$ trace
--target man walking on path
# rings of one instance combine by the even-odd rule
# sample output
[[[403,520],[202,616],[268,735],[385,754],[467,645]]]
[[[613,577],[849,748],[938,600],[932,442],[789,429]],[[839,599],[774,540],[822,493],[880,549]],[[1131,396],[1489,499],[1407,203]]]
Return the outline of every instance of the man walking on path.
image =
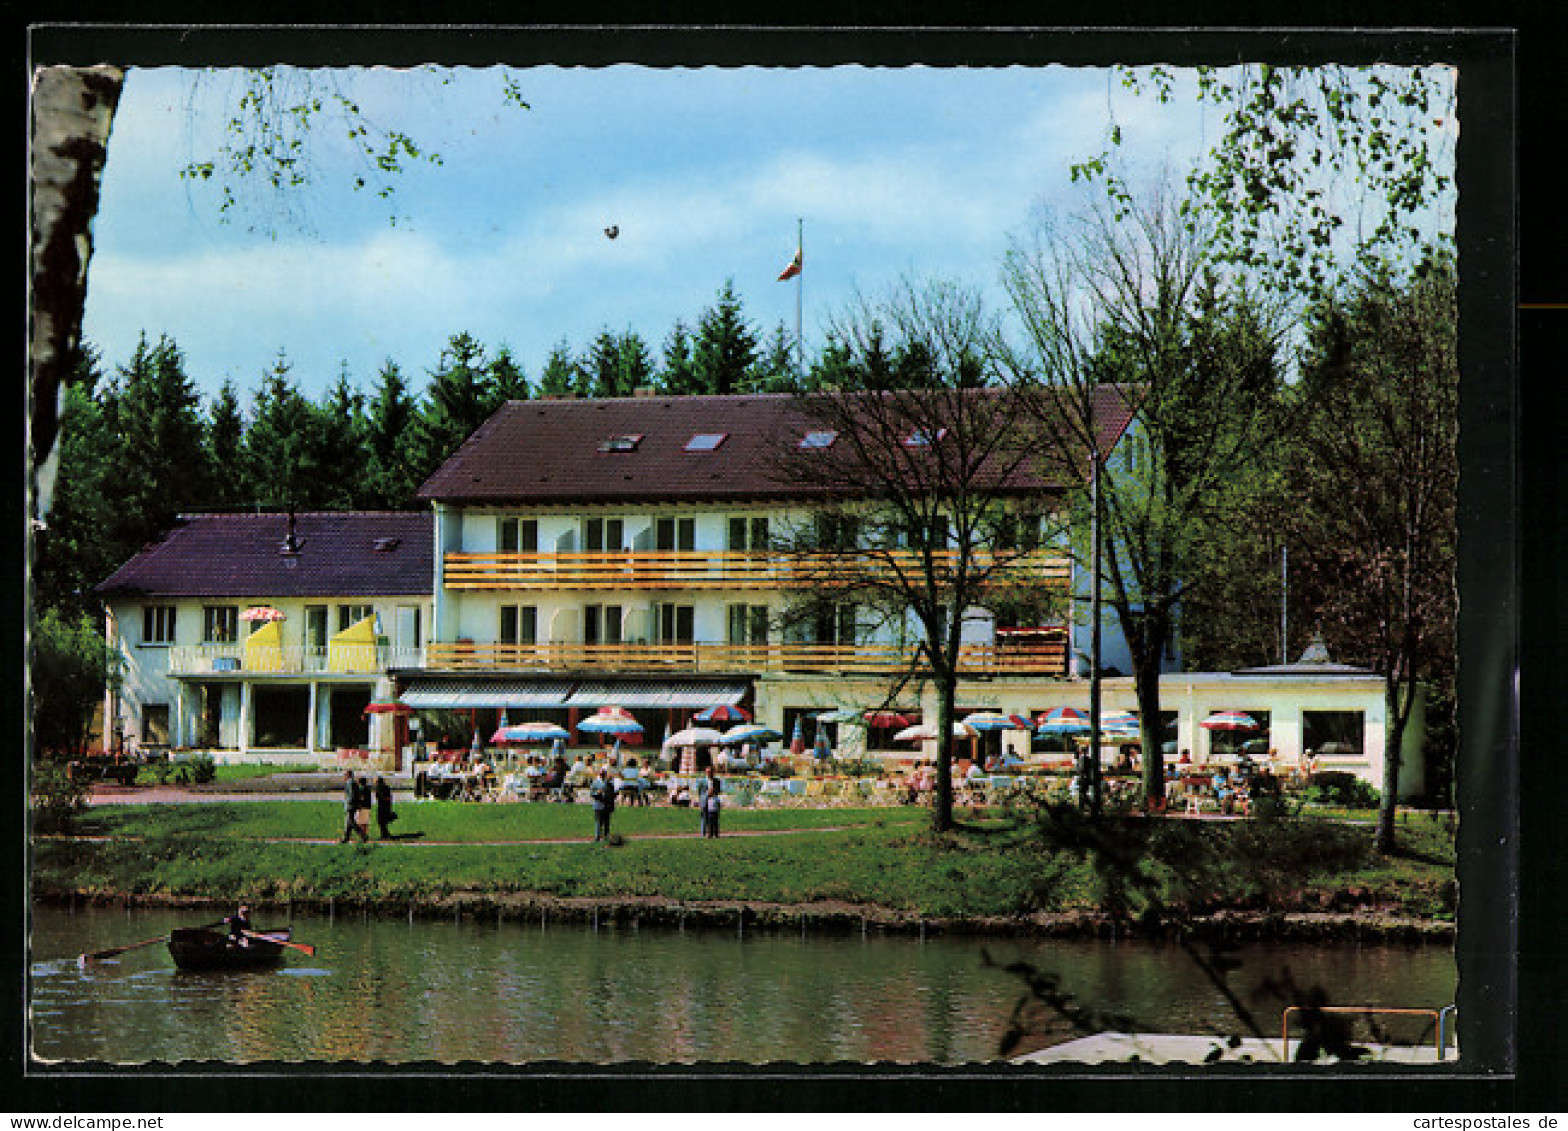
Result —
[[[362,786],[357,782],[352,771],[345,771],[344,782],[345,825],[340,843],[348,843],[352,835],[357,834],[363,842],[368,843],[368,832],[358,824],[357,815],[360,808]]]
[[[607,770],[601,767],[597,777],[589,788],[595,816],[595,841],[608,841],[610,837],[610,824],[615,805],[615,786],[609,779]]]

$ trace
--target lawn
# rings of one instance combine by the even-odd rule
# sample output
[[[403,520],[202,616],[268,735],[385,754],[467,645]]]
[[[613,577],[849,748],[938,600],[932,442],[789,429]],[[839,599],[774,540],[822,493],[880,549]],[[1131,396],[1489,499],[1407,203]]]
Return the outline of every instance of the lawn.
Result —
[[[218,899],[352,901],[398,906],[457,895],[729,900],[776,904],[844,903],[926,918],[1024,915],[1036,912],[1107,911],[1137,919],[1151,906],[1200,913],[1231,907],[1257,911],[1377,909],[1438,919],[1453,914],[1453,823],[1418,815],[1402,823],[1400,855],[1379,857],[1368,826],[1310,818],[1226,823],[1115,817],[1096,823],[1062,810],[997,815],[942,836],[930,832],[927,809],[785,809],[725,812],[724,831],[784,834],[699,839],[696,813],[666,807],[617,809],[614,826],[622,844],[591,844],[592,812],[586,805],[400,802],[397,833],[424,835],[389,843],[340,845],[341,806],[325,801],[99,807],[80,820],[78,833],[107,839],[42,840],[34,846],[34,891],[55,897],[136,895]]]

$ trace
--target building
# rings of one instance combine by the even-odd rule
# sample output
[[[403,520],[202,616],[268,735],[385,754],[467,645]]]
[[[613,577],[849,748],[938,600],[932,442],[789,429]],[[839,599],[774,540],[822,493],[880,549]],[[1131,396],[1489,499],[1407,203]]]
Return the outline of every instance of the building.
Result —
[[[100,586],[110,606],[110,635],[127,659],[126,681],[109,711],[140,744],[213,748],[223,756],[318,756],[360,745],[401,757],[402,734],[363,709],[373,699],[395,700],[413,711],[450,710],[483,737],[499,722],[543,718],[573,727],[584,715],[611,704],[633,711],[652,745],[706,707],[739,705],[761,723],[814,746],[820,733],[841,756],[911,748],[893,741],[894,727],[838,725],[816,717],[831,710],[883,710],[912,721],[936,719],[937,688],[919,675],[914,627],[831,598],[832,584],[807,554],[780,551],[787,532],[816,531],[830,507],[877,505],[795,471],[846,440],[786,395],[510,401],[481,426],[420,489],[429,514],[316,515],[194,515]],[[1088,684],[1072,658],[1071,593],[1079,587],[1056,527],[1065,487],[1032,464],[1013,470],[998,498],[1020,533],[1006,572],[1009,586],[1058,597],[1053,617],[1030,620],[1002,602],[980,601],[964,612],[957,710],[1036,714],[1055,706],[1086,706]],[[1214,710],[1244,709],[1263,716],[1260,741],[1286,759],[1329,741],[1338,764],[1379,785],[1382,765],[1382,681],[1373,673],[1301,664],[1290,669],[1165,675],[1162,690],[1174,747],[1201,757],[1226,742],[1198,725]],[[1131,411],[1113,394],[1096,415],[1107,451],[1128,426]],[[1131,679],[1105,680],[1105,709],[1136,710]],[[276,609],[283,618],[242,636],[252,606]],[[875,561],[900,569],[913,552],[880,544]],[[1119,632],[1107,628],[1108,653],[1117,654]]]

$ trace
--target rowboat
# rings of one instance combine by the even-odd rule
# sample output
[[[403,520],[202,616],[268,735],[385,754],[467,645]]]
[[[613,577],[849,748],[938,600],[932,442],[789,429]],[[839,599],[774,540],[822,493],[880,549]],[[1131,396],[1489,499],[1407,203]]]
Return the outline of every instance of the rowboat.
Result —
[[[171,931],[167,945],[171,956],[178,967],[187,970],[216,970],[258,968],[275,964],[281,958],[284,948],[282,943],[290,939],[291,928],[259,932],[279,941],[274,942],[254,935],[248,938],[247,945],[242,945],[223,932],[199,929],[176,929]]]

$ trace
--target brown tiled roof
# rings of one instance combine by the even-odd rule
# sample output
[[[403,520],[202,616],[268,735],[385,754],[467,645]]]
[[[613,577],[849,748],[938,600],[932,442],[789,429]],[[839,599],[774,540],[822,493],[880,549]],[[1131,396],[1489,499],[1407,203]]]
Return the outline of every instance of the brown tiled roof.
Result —
[[[421,487],[419,498],[465,503],[632,502],[723,500],[779,500],[817,493],[780,469],[805,433],[822,427],[797,398],[786,394],[511,401],[500,408]],[[1113,390],[1096,407],[1107,449],[1124,430],[1131,414],[1124,399]],[[709,451],[687,451],[693,436],[723,434],[723,441]],[[1017,488],[1039,490],[1057,486],[1038,477]],[[617,438],[632,438],[618,450],[602,450]]]
[[[429,594],[433,578],[433,516],[426,512],[303,512],[295,517],[296,554],[284,554],[281,547],[289,531],[289,517],[284,513],[183,514],[158,542],[148,545],[96,588],[101,595],[132,594],[272,599],[323,596],[396,596]]]

